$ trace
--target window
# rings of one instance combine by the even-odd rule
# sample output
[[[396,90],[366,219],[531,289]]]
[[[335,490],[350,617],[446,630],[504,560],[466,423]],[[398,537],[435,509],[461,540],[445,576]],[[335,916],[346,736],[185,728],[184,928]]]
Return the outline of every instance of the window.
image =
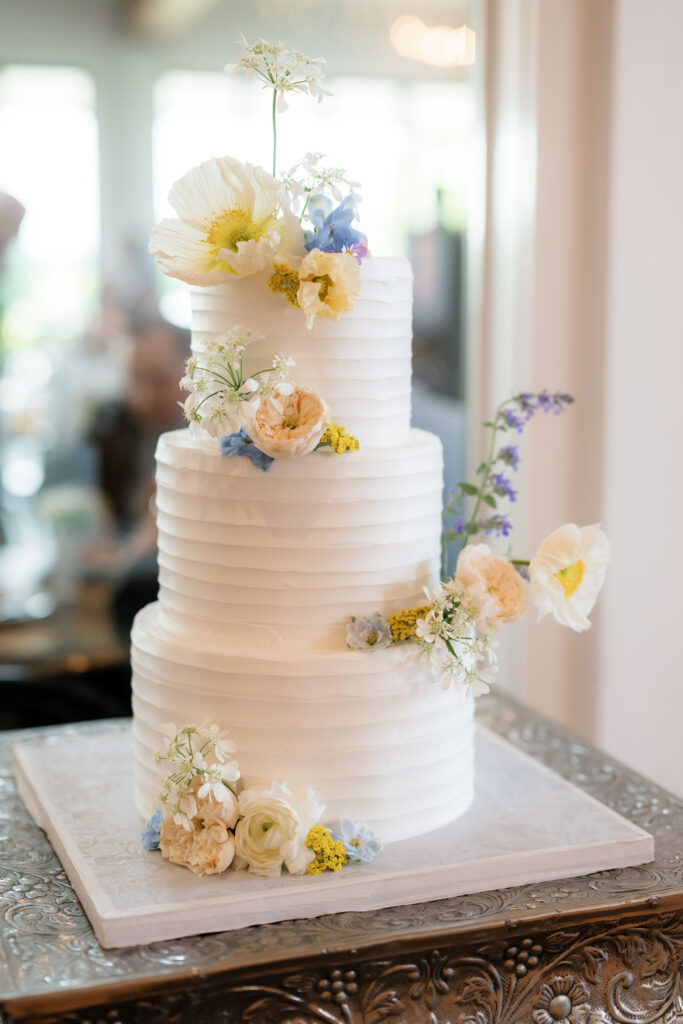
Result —
[[[0,300],[4,346],[10,353],[43,342],[63,342],[79,335],[91,316],[96,297],[99,220],[98,144],[93,82],[89,74],[78,68],[58,67],[7,66],[0,71],[0,138],[3,144],[0,165],[0,188],[20,200],[26,209],[19,236],[9,250]]]

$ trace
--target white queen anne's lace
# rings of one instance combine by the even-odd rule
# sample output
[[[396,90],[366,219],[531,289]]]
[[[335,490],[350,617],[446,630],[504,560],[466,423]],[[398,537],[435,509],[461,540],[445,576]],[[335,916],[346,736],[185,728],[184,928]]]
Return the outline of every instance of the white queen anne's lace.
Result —
[[[277,94],[277,108],[281,113],[288,108],[284,93],[293,91],[307,92],[321,101],[324,95],[332,95],[321,86],[326,62],[323,58],[310,58],[294,48],[282,42],[270,42],[260,39],[250,45],[242,34],[239,39],[244,48],[241,56],[237,63],[225,65],[225,71],[230,73],[242,70],[248,77],[257,76],[264,84],[264,88],[273,88]]]
[[[234,744],[227,738],[227,732],[207,721],[198,726],[190,724],[178,730],[172,722],[163,727],[166,738],[166,751],[155,756],[156,763],[167,767],[160,799],[167,815],[172,817],[174,823],[188,831],[192,831],[192,820],[197,814],[197,800],[214,800],[220,803],[232,799],[233,793],[232,786],[240,777],[239,764],[230,757],[235,750]]]
[[[475,697],[488,691],[496,660],[494,642],[491,635],[481,631],[481,608],[469,591],[456,580],[451,580],[431,590],[424,589],[431,608],[427,615],[416,622],[416,641],[419,652],[427,658],[433,680],[445,689],[452,685],[464,687]]]
[[[188,391],[189,395],[181,406],[192,432],[199,435],[206,434],[213,437],[234,433],[249,425],[262,399],[277,394],[290,395],[294,387],[287,379],[289,368],[294,365],[294,361],[279,354],[274,357],[272,365],[256,372],[251,376],[245,376],[243,356],[250,343],[264,339],[258,331],[237,324],[225,335],[208,343],[202,352],[194,354],[187,362],[184,376],[180,382],[181,389]]]

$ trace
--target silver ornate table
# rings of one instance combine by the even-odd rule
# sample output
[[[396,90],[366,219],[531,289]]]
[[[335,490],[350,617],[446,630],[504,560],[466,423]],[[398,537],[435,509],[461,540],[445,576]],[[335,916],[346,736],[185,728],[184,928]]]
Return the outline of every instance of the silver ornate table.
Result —
[[[683,803],[550,723],[505,698],[494,696],[481,700],[478,713],[485,724],[656,836],[656,860],[649,865],[364,914],[349,913],[121,950],[103,950],[95,940],[87,920],[47,840],[32,822],[17,793],[10,767],[10,747],[23,733],[0,733],[0,1019],[103,1024],[161,1022],[280,1024],[368,1024],[421,1022],[459,1024],[638,1024],[683,1022],[683,864],[680,851],[683,825]]]

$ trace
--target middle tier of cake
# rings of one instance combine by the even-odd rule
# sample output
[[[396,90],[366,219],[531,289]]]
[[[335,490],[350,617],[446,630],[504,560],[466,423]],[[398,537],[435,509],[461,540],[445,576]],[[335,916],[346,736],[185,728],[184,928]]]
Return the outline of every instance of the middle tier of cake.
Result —
[[[442,448],[437,436],[414,429],[407,444],[385,449],[365,449],[340,455],[323,450],[299,459],[275,461],[265,473],[243,457],[221,458],[215,443],[202,447],[184,429],[161,436],[157,451],[157,495],[159,538],[160,623],[176,636],[258,645],[258,649],[296,645],[297,649],[344,649],[346,625],[350,618],[424,604],[424,588],[438,581],[442,498]]]

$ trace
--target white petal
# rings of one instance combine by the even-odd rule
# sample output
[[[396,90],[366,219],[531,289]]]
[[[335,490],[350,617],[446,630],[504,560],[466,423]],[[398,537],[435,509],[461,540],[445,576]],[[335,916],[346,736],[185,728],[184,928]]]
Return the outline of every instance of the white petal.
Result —
[[[279,235],[273,232],[258,239],[237,242],[237,252],[229,249],[221,249],[218,254],[220,259],[228,263],[239,276],[246,276],[260,271],[273,261],[276,248],[279,241]]]
[[[241,193],[233,189],[226,189],[226,175],[235,164],[241,169],[243,165],[229,157],[224,157],[219,159],[211,159],[193,168],[173,184],[168,198],[171,205],[183,221],[199,230],[206,230],[217,211],[243,205]],[[239,176],[234,179],[239,182]]]
[[[277,111],[281,113],[285,112],[288,108],[284,92],[280,91],[277,98]]]
[[[179,220],[165,219],[156,226],[150,239],[149,250],[164,273],[193,285],[206,286],[224,283],[228,274],[218,269],[212,269],[213,260],[202,233]]]

